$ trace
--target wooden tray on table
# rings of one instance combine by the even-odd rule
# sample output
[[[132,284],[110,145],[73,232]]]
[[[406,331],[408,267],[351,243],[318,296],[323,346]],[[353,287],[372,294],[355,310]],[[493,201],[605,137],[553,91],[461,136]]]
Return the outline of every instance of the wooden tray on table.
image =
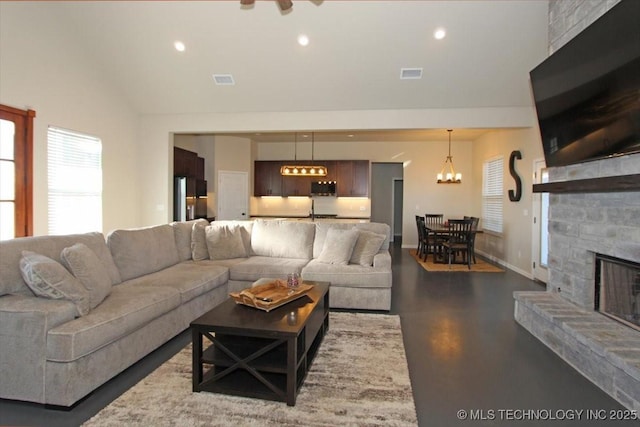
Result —
[[[256,308],[267,312],[299,298],[303,296],[313,288],[313,285],[302,283],[296,288],[288,288],[286,280],[276,279],[270,279],[266,283],[262,283],[265,279],[260,279],[260,284],[238,292],[234,292],[229,294],[237,304],[241,304]]]

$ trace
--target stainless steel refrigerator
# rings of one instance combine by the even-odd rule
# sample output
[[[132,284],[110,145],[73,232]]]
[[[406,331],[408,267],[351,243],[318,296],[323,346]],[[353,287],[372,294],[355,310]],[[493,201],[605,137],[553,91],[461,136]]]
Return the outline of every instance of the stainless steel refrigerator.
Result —
[[[176,176],[174,179],[174,212],[173,217],[174,221],[185,221],[195,219],[195,197],[189,196],[188,187],[190,185],[189,178]]]

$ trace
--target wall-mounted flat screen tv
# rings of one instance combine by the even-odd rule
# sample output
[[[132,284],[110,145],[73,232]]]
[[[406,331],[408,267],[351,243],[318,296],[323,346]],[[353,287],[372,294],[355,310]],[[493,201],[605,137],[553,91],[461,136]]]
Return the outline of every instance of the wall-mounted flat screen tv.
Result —
[[[640,152],[640,0],[623,0],[531,71],[530,76],[544,152],[547,166],[560,166],[631,153]]]

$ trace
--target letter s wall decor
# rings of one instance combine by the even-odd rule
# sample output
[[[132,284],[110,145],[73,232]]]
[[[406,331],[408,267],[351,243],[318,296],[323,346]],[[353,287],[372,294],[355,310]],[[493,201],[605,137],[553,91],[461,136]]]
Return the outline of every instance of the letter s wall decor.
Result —
[[[522,183],[521,179],[517,173],[515,169],[515,159],[522,159],[522,155],[520,151],[512,151],[509,161],[509,172],[515,181],[516,187],[515,193],[513,190],[509,190],[508,194],[510,201],[515,202],[520,201],[522,194]]]

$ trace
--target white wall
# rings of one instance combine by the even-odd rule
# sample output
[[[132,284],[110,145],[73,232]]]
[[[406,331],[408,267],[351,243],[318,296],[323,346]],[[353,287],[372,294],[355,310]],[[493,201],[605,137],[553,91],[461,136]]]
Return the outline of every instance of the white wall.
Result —
[[[47,129],[49,125],[70,129],[98,137],[103,141],[103,231],[107,232],[113,229],[140,225],[139,185],[140,177],[138,171],[140,154],[135,136],[137,117],[118,91],[101,72],[100,68],[92,59],[89,47],[84,48],[70,28],[62,28],[49,16],[41,11],[37,3],[0,3],[0,103],[17,108],[35,110],[34,131],[33,187],[34,193],[34,235],[47,234]]]
[[[543,158],[542,146],[537,126],[532,123],[532,127],[526,129],[491,132],[482,136],[473,143],[473,208],[474,216],[482,217],[482,184],[483,164],[486,160],[499,156],[504,156],[503,195],[503,210],[504,230],[502,234],[486,233],[478,235],[476,242],[476,249],[478,253],[490,254],[492,258],[510,268],[528,277],[532,277],[532,220],[534,213],[532,209],[533,162],[537,159]],[[515,182],[509,171],[509,157],[513,150],[519,150],[522,155],[522,160],[516,160],[515,169],[522,181],[522,196],[520,202],[510,202],[507,191],[516,189]]]

